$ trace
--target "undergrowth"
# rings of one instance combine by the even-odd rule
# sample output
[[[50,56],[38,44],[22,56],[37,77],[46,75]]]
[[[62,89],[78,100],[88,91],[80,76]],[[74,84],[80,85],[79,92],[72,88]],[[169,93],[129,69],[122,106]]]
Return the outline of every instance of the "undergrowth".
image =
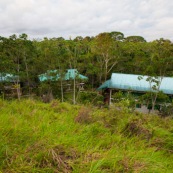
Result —
[[[33,100],[11,101],[4,101],[0,100],[0,172],[7,173],[39,172],[52,173],[72,173],[110,173],[115,172],[119,173],[128,172],[143,173],[141,172],[154,173],[172,172],[173,168],[172,162],[173,158],[173,120],[169,117],[164,118],[154,115],[144,115],[140,113],[132,113],[126,108],[119,109],[119,106],[115,106],[109,109],[104,108],[100,109],[88,106],[71,105],[67,103],[61,103],[55,100],[48,104]]]

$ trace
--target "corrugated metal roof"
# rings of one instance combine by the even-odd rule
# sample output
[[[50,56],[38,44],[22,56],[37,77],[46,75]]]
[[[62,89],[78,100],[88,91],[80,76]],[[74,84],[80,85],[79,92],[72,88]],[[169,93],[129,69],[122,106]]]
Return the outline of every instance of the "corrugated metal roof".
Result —
[[[86,79],[85,80],[89,78],[85,76],[80,74],[79,73],[77,70],[78,69],[68,69],[66,74],[65,75],[65,80],[68,80],[76,78],[82,79]]]
[[[46,71],[48,72],[40,75],[39,74],[39,79],[41,82],[49,80],[54,81],[56,81],[60,79],[60,75],[58,74],[58,70],[48,70],[50,71]],[[85,76],[80,74],[79,73],[77,70],[78,69],[68,69],[63,78],[63,80],[71,80],[75,78],[84,79],[82,80],[86,80],[89,78]]]
[[[17,78],[18,77],[12,74],[4,73],[0,73],[0,82],[12,82],[16,81]]]
[[[144,76],[140,75],[129,74],[113,73],[110,80],[107,81],[101,85],[98,89],[99,90],[106,88],[120,89],[123,90],[142,91],[141,92],[153,91],[151,87],[150,86],[149,82],[145,80],[149,77],[148,76]],[[164,77],[161,83],[160,90],[161,91],[166,94],[173,94],[173,78],[171,77]],[[139,81],[139,76],[140,76],[144,77],[140,80]],[[152,83],[153,86],[156,83]]]
[[[96,89],[98,90],[102,90],[103,89],[110,88],[110,85],[111,79],[106,81],[98,88]]]
[[[60,78],[57,70],[48,70],[47,72],[38,76],[40,81],[41,81],[41,82],[50,80],[51,81],[56,81]]]

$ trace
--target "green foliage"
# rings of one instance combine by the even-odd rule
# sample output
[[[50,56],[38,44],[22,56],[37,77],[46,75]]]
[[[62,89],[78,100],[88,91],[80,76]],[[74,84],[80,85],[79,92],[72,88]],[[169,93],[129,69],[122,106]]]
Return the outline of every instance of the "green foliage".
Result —
[[[113,98],[114,102],[120,102],[123,98],[124,100],[124,96],[123,92],[119,91],[120,92],[117,92],[112,95],[112,100]]]
[[[154,104],[159,105],[159,104],[163,105],[167,103],[170,103],[171,101],[171,100],[167,95],[162,92],[158,92],[157,95],[156,103]],[[143,104],[148,104],[146,105],[150,104],[151,106],[152,102],[152,97],[154,97],[156,93],[151,92],[147,92],[147,93],[142,95],[140,98],[140,99]]]
[[[127,36],[129,37],[125,38],[125,41],[130,42],[146,42],[146,41],[143,37],[139,36]]]
[[[158,94],[156,102],[159,103],[170,103],[171,100],[170,100],[169,96],[160,91]]]
[[[38,94],[40,83],[37,76],[44,73],[48,70],[57,70],[63,72],[71,68],[77,68],[80,73],[87,76],[89,80],[87,83],[87,88],[93,90],[98,87],[101,83],[109,78],[112,72],[128,73],[145,75],[149,75],[153,77],[160,76],[162,77],[167,76],[172,76],[173,72],[172,70],[173,58],[173,45],[171,41],[166,39],[161,39],[150,42],[146,42],[142,36],[130,36],[125,39],[123,33],[116,31],[100,33],[94,37],[90,37],[88,36],[84,38],[78,36],[73,40],[66,40],[62,37],[56,38],[45,38],[42,40],[28,40],[28,36],[25,34],[18,35],[13,35],[8,38],[0,37],[0,58],[1,62],[0,67],[0,72],[10,73],[19,76],[18,83],[22,82],[22,90],[23,94],[27,95]],[[57,90],[61,90],[61,94],[54,94],[63,100],[63,91],[60,80],[57,89]],[[158,85],[156,80],[156,85],[152,87],[156,89]]]
[[[98,92],[86,91],[82,92],[80,92],[79,97],[78,99],[79,103],[88,104],[98,105],[102,103],[103,103],[103,97],[100,93],[99,95]]]
[[[173,116],[173,104],[171,103],[164,103],[166,104],[162,104],[162,106],[160,110],[160,115],[164,117],[169,116]]]
[[[120,91],[115,93],[112,95],[113,102],[116,103],[122,104],[124,107],[127,107],[131,109],[134,109],[135,107],[136,102],[135,101],[135,96],[133,94],[125,92],[124,93]]]

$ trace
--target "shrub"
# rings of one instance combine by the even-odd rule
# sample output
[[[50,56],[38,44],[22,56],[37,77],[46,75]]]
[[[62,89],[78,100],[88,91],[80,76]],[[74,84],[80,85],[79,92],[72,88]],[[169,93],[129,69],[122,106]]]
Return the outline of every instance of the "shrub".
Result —
[[[173,104],[169,105],[164,104],[166,105],[162,106],[161,111],[160,109],[160,114],[163,118],[164,117],[173,115]]]
[[[146,128],[142,125],[142,121],[138,120],[139,119],[135,119],[133,120],[127,124],[124,130],[125,135],[130,136],[128,137],[135,136],[142,137],[142,139],[146,139],[148,141],[152,136],[152,132],[151,132]]]
[[[80,103],[86,104],[91,103],[95,105],[100,105],[100,102],[103,102],[103,97],[100,93],[99,95],[97,92],[86,91],[88,92],[84,91],[86,92],[81,92],[78,99]]]
[[[90,113],[91,113],[90,109],[86,108],[87,107],[82,107],[79,111],[79,112],[76,118],[75,117],[75,122],[82,123],[90,123],[92,121]]]

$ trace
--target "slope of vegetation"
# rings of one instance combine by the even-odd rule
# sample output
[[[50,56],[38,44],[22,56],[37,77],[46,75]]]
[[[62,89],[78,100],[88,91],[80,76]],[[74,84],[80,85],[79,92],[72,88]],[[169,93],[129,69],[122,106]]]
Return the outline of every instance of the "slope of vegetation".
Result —
[[[0,100],[0,171],[4,173],[29,172],[42,172],[49,173],[54,172],[97,173],[101,172],[105,173],[120,172],[141,172],[154,173],[172,172],[173,168],[172,162],[173,158],[173,121],[171,117],[163,118],[153,115],[145,115],[138,113],[132,113],[126,108],[118,103],[108,110],[104,108],[100,109],[87,106],[71,105],[67,103],[61,103],[56,100],[49,104],[45,104],[38,101],[31,100],[13,101],[4,101]]]

